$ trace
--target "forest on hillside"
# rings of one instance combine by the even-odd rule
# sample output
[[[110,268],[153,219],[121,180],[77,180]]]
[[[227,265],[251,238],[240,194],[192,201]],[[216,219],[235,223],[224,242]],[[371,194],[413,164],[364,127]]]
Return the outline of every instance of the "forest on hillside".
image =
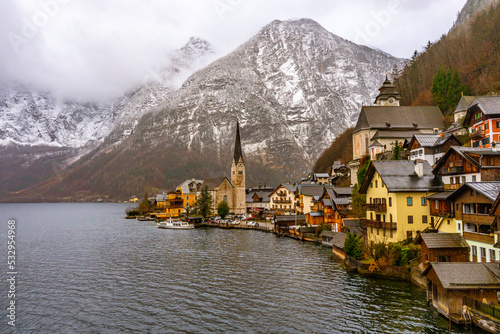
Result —
[[[454,72],[458,73],[467,90],[465,93],[472,95],[500,94],[500,6],[496,5],[478,13],[475,17],[456,27],[447,34],[442,36],[440,40],[434,43],[429,42],[421,53],[416,52],[401,73],[395,73],[395,82],[400,89],[403,98],[402,105],[435,105],[436,103],[431,91],[434,79],[439,70]]]

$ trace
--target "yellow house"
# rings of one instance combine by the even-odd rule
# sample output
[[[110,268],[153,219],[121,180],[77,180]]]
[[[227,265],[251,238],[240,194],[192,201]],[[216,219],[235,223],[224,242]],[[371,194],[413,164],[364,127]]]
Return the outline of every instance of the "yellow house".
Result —
[[[185,181],[177,187],[176,192],[181,192],[181,197],[183,201],[183,208],[185,209],[186,207],[193,208],[197,200],[197,193],[201,190],[201,186],[204,180],[190,179]],[[183,210],[183,214],[184,212],[186,210]]]
[[[324,191],[324,186],[316,184],[298,184],[296,192],[299,201],[298,206],[297,213],[300,214],[305,215],[311,212],[314,206],[314,202],[320,198]]]
[[[268,196],[270,197],[270,202],[269,206],[271,211],[275,211],[278,214],[283,214],[287,212],[294,212],[296,208],[295,205],[295,193],[297,188],[295,185],[287,184],[281,184],[273,190]]]
[[[437,192],[443,191],[443,183],[431,173],[432,169],[427,161],[417,160],[413,161],[401,160],[393,160],[389,161],[373,161],[369,167],[364,181],[359,192],[366,194],[367,218],[363,221],[367,229],[367,240],[369,244],[380,242],[399,242],[416,236],[417,232],[421,232],[430,226],[430,211],[427,196]]]
[[[171,192],[167,193],[165,203],[165,211],[168,216],[175,217],[179,217],[184,211],[184,203],[183,199],[182,194],[179,190],[175,192]]]

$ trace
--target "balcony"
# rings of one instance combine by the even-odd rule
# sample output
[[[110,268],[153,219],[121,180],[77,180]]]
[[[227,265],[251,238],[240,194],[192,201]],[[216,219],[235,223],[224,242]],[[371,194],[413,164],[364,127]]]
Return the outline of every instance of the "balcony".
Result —
[[[392,230],[397,230],[397,224],[395,223],[377,221],[375,220],[361,219],[361,224],[365,227],[371,227],[382,228]]]
[[[291,204],[292,202],[291,200],[287,199],[276,199],[278,200],[274,200],[273,202],[279,204]]]
[[[444,187],[445,191],[448,190],[454,190],[458,189],[461,185],[462,184],[445,184]]]
[[[367,203],[366,206],[366,210],[369,211],[382,212],[386,212],[387,210],[387,205],[385,204],[379,204]]]
[[[430,215],[433,216],[441,217],[446,218],[454,218],[454,212],[451,212],[451,208],[445,209],[436,209],[433,207],[431,207],[430,210]]]
[[[458,174],[462,174],[464,173],[464,169],[463,166],[455,166],[451,167],[443,167],[441,170],[441,174],[443,175]]]
[[[167,200],[165,204],[165,207],[168,208],[183,208],[184,206],[183,200]]]
[[[463,213],[462,215],[462,219],[463,223],[482,224],[486,225],[490,225],[494,223],[496,217],[495,216],[491,216],[487,214],[477,214]]]
[[[485,137],[485,130],[479,130],[474,132],[473,132],[469,134],[469,138],[472,139],[480,139],[484,137]]]
[[[474,241],[479,242],[485,243],[493,245],[495,244],[494,237],[493,235],[484,234],[472,232],[463,232],[463,235],[466,240]]]

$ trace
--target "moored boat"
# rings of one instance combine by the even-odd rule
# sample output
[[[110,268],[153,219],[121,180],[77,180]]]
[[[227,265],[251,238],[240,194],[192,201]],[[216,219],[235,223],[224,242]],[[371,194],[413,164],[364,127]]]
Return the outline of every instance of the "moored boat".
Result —
[[[167,229],[194,229],[195,227],[194,225],[184,221],[179,220],[175,220],[169,219],[170,220],[159,222],[157,222],[157,224],[158,228]]]

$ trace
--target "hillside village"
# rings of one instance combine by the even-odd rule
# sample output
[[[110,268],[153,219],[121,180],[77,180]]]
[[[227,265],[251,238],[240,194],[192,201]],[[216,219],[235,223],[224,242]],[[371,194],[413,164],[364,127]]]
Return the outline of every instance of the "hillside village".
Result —
[[[272,186],[259,184],[256,188],[246,188],[244,153],[241,146],[240,129],[238,121],[230,176],[202,180],[193,178],[183,182],[173,191],[163,191],[149,199],[156,209],[155,217],[192,219],[196,213],[197,203],[204,189],[211,197],[211,212],[214,217],[221,202],[228,203],[230,214],[245,219],[272,222],[274,233],[308,241],[323,240],[323,244],[333,248],[333,253],[361,272],[377,275],[407,278],[405,271],[411,271],[411,280],[426,289],[428,298],[439,312],[457,323],[477,322],[487,329],[500,325],[500,314],[495,306],[500,304],[500,229],[497,221],[500,214],[500,144],[500,96],[462,96],[454,112],[454,122],[446,128],[440,108],[424,106],[400,106],[401,95],[387,76],[372,106],[363,106],[352,135],[353,149],[352,160],[344,163],[336,160],[328,173],[312,173],[299,180]],[[214,225],[232,227],[245,222],[216,220]],[[406,251],[414,257],[401,260],[401,254]],[[361,252],[357,253],[348,245],[351,241]],[[351,186],[336,186],[347,179]],[[139,201],[135,196],[130,201]]]

